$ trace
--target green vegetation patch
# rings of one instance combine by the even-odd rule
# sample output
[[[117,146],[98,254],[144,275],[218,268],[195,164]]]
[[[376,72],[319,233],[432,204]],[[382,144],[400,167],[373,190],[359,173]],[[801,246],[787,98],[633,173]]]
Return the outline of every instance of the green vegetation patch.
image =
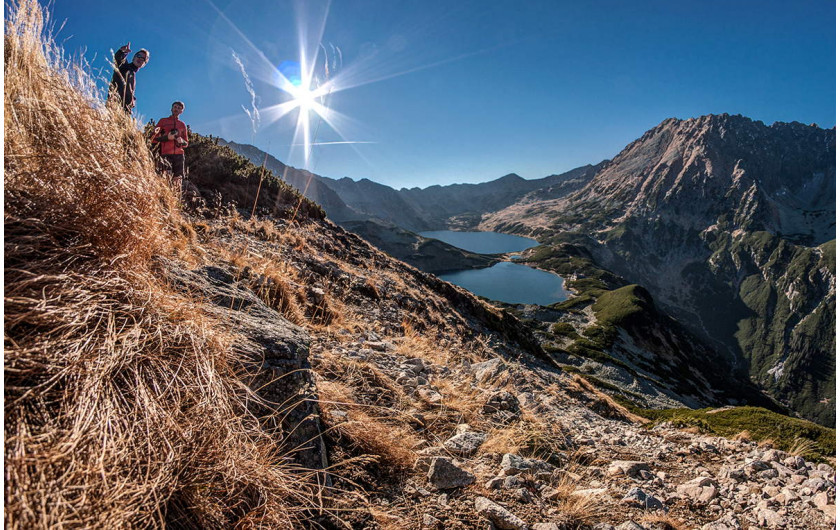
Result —
[[[655,423],[670,421],[678,427],[696,427],[707,433],[731,438],[746,431],[752,441],[772,440],[774,447],[786,451],[793,451],[810,460],[823,460],[829,457],[834,457],[836,451],[835,430],[807,421],[775,413],[761,407],[738,407],[711,412],[717,409],[709,408],[695,410],[689,409],[676,409],[654,410],[630,407],[632,412],[648,419]]]
[[[593,309],[598,319],[599,323],[611,325],[619,325],[636,315],[648,311],[652,308],[652,299],[645,289],[635,283],[602,294],[594,304]]]
[[[567,322],[557,322],[551,326],[551,331],[554,335],[563,337],[567,337],[573,339],[580,338],[576,331],[575,327],[571,324]]]

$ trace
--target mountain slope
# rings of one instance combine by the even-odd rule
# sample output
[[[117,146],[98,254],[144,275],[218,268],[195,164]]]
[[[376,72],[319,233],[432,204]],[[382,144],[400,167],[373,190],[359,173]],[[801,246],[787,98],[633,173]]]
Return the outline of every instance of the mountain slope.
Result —
[[[9,529],[50,528],[475,528],[484,526],[575,527],[624,524],[741,526],[771,523],[810,530],[829,528],[835,511],[834,469],[816,461],[834,455],[832,430],[737,408],[696,423],[723,429],[729,421],[762,438],[771,417],[778,446],[809,458],[763,448],[752,442],[684,432],[666,423],[646,428],[641,420],[581,379],[557,370],[518,320],[462,290],[393,259],[325,219],[324,211],[282,181],[212,140],[192,133],[188,157],[194,189],[185,197],[157,172],[147,140],[121,108],[93,99],[82,69],[71,72],[49,39],[40,5],[26,1],[9,6],[5,56],[5,115],[4,522]],[[784,510],[755,494],[773,491]],[[641,507],[659,510],[653,524]]]
[[[340,222],[346,220],[357,220],[364,217],[348,207],[332,189],[321,182],[323,178],[308,171],[288,166],[271,155],[251,145],[233,142],[218,138],[218,144],[229,147],[239,154],[243,156],[256,166],[263,166],[267,169],[298,190],[307,198],[320,205],[334,222]]]
[[[732,364],[749,364],[753,380],[804,415],[828,424],[833,422],[835,346],[825,325],[833,321],[835,280],[833,262],[835,228],[835,131],[796,123],[767,125],[738,116],[720,115],[687,120],[667,120],[628,146],[583,189],[565,198],[553,200],[529,199],[486,217],[480,227],[531,234],[549,242],[557,233],[574,232],[588,235],[587,244],[600,264],[649,289],[668,311],[717,348],[729,352]]]
[[[494,258],[471,253],[442,242],[425,238],[383,219],[398,219],[404,224],[423,227],[428,225],[417,216],[412,214],[413,209],[407,204],[390,188],[368,181],[353,183],[348,178],[337,181],[286,165],[267,153],[253,146],[219,139],[211,139],[219,145],[228,147],[257,166],[262,166],[299,191],[307,198],[323,208],[328,218],[362,237],[382,250],[427,272],[458,270],[487,266],[495,262]],[[353,198],[354,208],[349,207],[333,188],[341,190],[344,181],[350,182],[348,198]],[[375,207],[377,199],[382,204]]]

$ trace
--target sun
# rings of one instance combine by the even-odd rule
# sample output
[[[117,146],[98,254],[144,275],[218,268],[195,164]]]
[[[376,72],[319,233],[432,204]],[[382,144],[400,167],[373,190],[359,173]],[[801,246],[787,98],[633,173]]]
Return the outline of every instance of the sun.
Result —
[[[317,97],[316,91],[306,89],[305,87],[297,87],[297,90],[293,91],[292,96],[294,100],[299,108],[301,113],[312,111]]]

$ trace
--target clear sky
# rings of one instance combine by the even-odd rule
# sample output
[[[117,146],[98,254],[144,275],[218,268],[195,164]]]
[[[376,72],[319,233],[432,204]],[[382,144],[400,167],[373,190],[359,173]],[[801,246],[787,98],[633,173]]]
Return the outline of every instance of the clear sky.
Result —
[[[836,117],[835,1],[829,0],[592,0],[502,0],[300,0],[213,0],[122,2],[91,0],[53,0],[53,17],[58,40],[70,54],[83,52],[105,87],[111,52],[130,40],[134,51],[144,46],[152,52],[149,64],[137,75],[138,114],[147,119],[165,117],[175,98],[187,102],[183,118],[194,131],[260,147],[285,162],[330,177],[369,178],[396,188],[491,180],[512,172],[527,178],[539,178],[612,157],[647,130],[668,117],[689,118],[711,113],[741,114],[764,122],[797,121],[833,128]],[[299,108],[277,119],[289,95],[278,89],[276,70],[285,61],[299,61],[304,47],[318,84],[330,90],[317,99],[328,120],[311,113],[308,158],[301,133],[295,136]]]

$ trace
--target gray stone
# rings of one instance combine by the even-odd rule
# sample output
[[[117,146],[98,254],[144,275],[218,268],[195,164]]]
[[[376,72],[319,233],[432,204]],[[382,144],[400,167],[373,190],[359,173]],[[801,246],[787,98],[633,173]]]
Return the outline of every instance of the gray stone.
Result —
[[[631,520],[628,520],[614,528],[617,530],[645,530],[645,528]]]
[[[509,490],[514,489],[521,487],[525,483],[523,479],[518,475],[511,476],[505,476],[502,487]]]
[[[487,481],[485,485],[485,489],[494,490],[499,489],[503,484],[506,478],[503,477],[494,477]]]
[[[527,488],[522,487],[517,489],[513,493],[515,498],[520,502],[527,504],[533,503],[535,499],[534,497]]]
[[[475,500],[475,508],[478,514],[484,517],[494,524],[499,530],[528,530],[528,525],[521,519],[503,507],[484,497],[479,496]]]
[[[562,530],[562,528],[555,523],[537,523],[532,526],[532,530]]]
[[[759,509],[757,513],[758,525],[770,528],[783,528],[785,524],[783,517],[773,510],[767,508],[763,509]]]
[[[241,357],[242,378],[261,399],[248,400],[253,416],[266,419],[263,427],[268,433],[285,436],[287,446],[296,448],[288,456],[306,469],[322,469],[328,466],[326,448],[322,441],[322,429],[315,382],[309,359],[309,334],[302,328],[289,322],[276,311],[265,304],[253,291],[261,287],[255,283],[274,281],[264,277],[260,280],[248,275],[236,276],[219,267],[207,266],[192,271],[184,269],[181,265],[162,259],[161,264],[167,271],[167,276],[173,287],[188,294],[197,305],[196,311],[214,315],[236,340],[231,346]],[[325,475],[323,479],[330,483],[329,475]],[[264,283],[262,288],[271,287]]]
[[[427,402],[431,404],[437,404],[441,402],[443,398],[441,394],[436,390],[432,388],[425,387],[418,389],[418,393],[421,398]]]
[[[624,475],[632,477],[637,475],[640,471],[644,470],[649,472],[650,470],[649,466],[646,462],[638,461],[626,461],[616,460],[611,463],[608,469],[608,475]]]
[[[440,525],[440,521],[431,515],[424,513],[422,523],[424,528],[425,527],[437,528]]]
[[[806,479],[807,481],[806,477],[796,474],[791,477],[790,478],[789,482],[794,485],[798,485],[802,484]]]
[[[484,383],[496,378],[504,369],[504,365],[500,359],[497,358],[471,365],[470,370],[474,374],[477,381]]]
[[[404,361],[403,364],[407,365],[415,374],[419,374],[425,371],[425,364],[423,360],[419,358],[411,358]]]
[[[787,458],[782,462],[787,466],[792,469],[800,469],[805,467],[805,461],[803,457],[799,456],[791,456]]]
[[[703,504],[707,504],[718,495],[718,485],[711,479],[707,477],[699,477],[677,487],[677,493],[682,496],[687,498],[696,503]]]
[[[817,466],[817,470],[833,474],[834,472],[834,468],[827,464],[822,463]]]
[[[755,460],[746,464],[744,467],[744,471],[749,475],[753,475],[762,471],[771,469],[770,464],[759,460]]]
[[[828,494],[825,492],[820,492],[815,495],[812,499],[813,504],[818,507],[828,506],[829,502]]]
[[[501,470],[501,474],[506,475],[513,475],[531,470],[533,466],[528,460],[520,456],[508,453],[507,453],[502,457]]]
[[[482,409],[483,414],[491,415],[497,422],[504,424],[509,423],[521,415],[521,412],[518,400],[514,395],[506,391],[500,391],[492,394],[488,399]]]
[[[819,478],[812,478],[804,481],[803,486],[807,487],[815,491],[820,491],[824,490],[828,487],[828,483],[824,480]]]
[[[464,457],[471,456],[477,452],[479,448],[487,439],[487,434],[475,432],[466,432],[457,434],[444,443],[444,448],[451,453]]]
[[[625,496],[620,502],[623,504],[631,505],[653,510],[663,508],[663,503],[658,499],[649,495],[640,488],[636,487],[629,490]]]
[[[774,449],[770,449],[762,453],[761,460],[765,462],[780,462],[784,458],[784,454],[780,451]]]
[[[428,472],[427,477],[433,489],[439,490],[448,489],[465,486],[475,482],[475,476],[471,473],[456,466],[450,458],[442,457],[438,457],[433,459]]]
[[[756,477],[763,480],[769,480],[778,477],[779,475],[778,471],[774,469],[770,469],[761,471],[756,474]]]
[[[800,497],[788,488],[783,488],[779,494],[775,498],[776,501],[783,505],[787,505],[795,503],[800,501]]]
[[[746,472],[742,469],[732,468],[725,466],[721,468],[718,477],[724,480],[729,479],[738,482],[742,482],[747,480],[747,476]]]
[[[395,345],[389,342],[381,342],[377,341],[377,342],[370,341],[365,343],[366,347],[372,350],[381,352],[392,351],[396,349]]]
[[[595,530],[615,530],[614,526],[608,523],[599,523],[591,527]]]

